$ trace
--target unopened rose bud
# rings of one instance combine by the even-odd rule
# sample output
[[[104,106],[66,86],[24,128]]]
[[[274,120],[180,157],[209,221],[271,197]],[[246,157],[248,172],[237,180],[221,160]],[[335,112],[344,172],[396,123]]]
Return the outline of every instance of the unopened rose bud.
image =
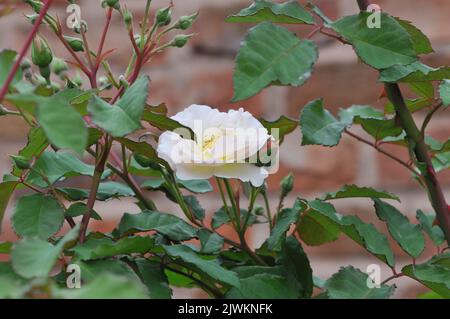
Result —
[[[27,169],[29,169],[31,166],[28,159],[22,156],[10,155],[12,156],[10,156],[14,163],[16,167],[22,170]]]
[[[55,58],[52,64],[52,68],[53,72],[57,75],[60,75],[68,70],[68,67],[65,61],[61,59],[57,58]]]
[[[45,66],[47,67],[39,67],[40,72],[41,76],[45,78],[47,81],[50,78],[51,74],[51,70],[49,66]]]
[[[38,66],[44,68],[44,67],[48,67],[51,63],[53,59],[53,55],[51,50],[48,44],[45,39],[41,38],[36,38],[38,39],[33,40],[32,49],[32,55],[31,53],[33,63]]]
[[[187,30],[188,29],[192,26],[198,16],[199,13],[198,12],[194,14],[189,16],[181,16],[178,21],[175,27],[175,29]]]
[[[31,68],[31,64],[30,60],[25,58],[26,59],[23,59],[20,65],[22,71],[25,71]]]
[[[133,19],[132,13],[127,9],[126,8],[123,12],[123,19],[126,26],[129,30],[131,28]]]
[[[193,35],[176,35],[172,41],[172,46],[180,48],[184,47],[188,41]]]
[[[36,20],[37,19],[39,15],[37,14],[30,14],[32,15],[27,15],[25,16],[28,21],[32,24],[34,25]]]
[[[290,173],[290,174],[283,178],[280,184],[281,188],[281,195],[284,199],[293,189],[294,181],[294,177],[292,173]]]
[[[171,8],[169,7],[161,9],[160,8],[157,12],[156,17],[156,22],[157,26],[167,26],[171,21]]]
[[[64,38],[72,49],[73,50],[76,52],[84,52],[84,45],[82,40],[77,38],[68,36],[64,36]]]
[[[126,89],[129,87],[129,83],[123,75],[120,75],[118,81],[119,79],[119,84]]]

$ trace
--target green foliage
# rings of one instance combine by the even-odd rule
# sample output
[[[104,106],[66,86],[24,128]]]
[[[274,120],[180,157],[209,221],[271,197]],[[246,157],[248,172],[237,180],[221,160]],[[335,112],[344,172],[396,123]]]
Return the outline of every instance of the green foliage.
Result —
[[[267,21],[275,23],[296,23],[314,24],[313,16],[294,0],[287,1],[279,4],[264,0],[256,0],[250,7],[243,9],[238,13],[230,16],[226,19],[227,22],[250,23],[257,23]]]
[[[366,187],[360,187],[356,185],[346,185],[336,192],[332,192],[325,194],[320,198],[323,200],[331,200],[347,198],[360,198],[358,197],[367,198],[375,198],[390,199],[400,201],[399,197],[395,195],[381,190],[377,190],[372,188]]]
[[[13,63],[17,54],[15,51],[9,50],[4,50],[0,51],[0,87],[4,87],[3,86],[9,73]],[[17,72],[12,83],[13,85],[21,80],[22,76],[22,71],[18,71],[20,72]]]
[[[357,15],[349,16],[343,18],[331,24],[331,26],[336,32],[352,44],[357,54],[364,62],[377,69],[385,69],[397,65],[406,65],[415,62],[417,53],[415,50],[413,43],[409,34],[396,19],[385,13],[381,13],[381,28],[370,28],[366,25],[370,14],[365,12]]]
[[[434,224],[435,218],[436,218],[435,214],[427,214],[422,211],[423,210],[418,210],[416,213],[416,217],[419,222],[422,229],[430,238],[434,243],[435,245],[439,246],[443,244],[445,240],[444,234],[442,230],[439,226],[435,225]]]
[[[64,211],[61,205],[54,199],[52,197],[39,194],[21,197],[17,203],[12,220],[12,225],[16,233],[21,237],[34,236],[39,237],[42,239],[47,239],[59,231],[64,221]]]
[[[298,86],[303,84],[311,76],[312,68],[318,56],[317,49],[314,43],[308,40],[300,40],[288,30],[270,23],[262,23],[251,29],[243,42],[236,60],[236,67],[234,75],[234,94],[233,101],[239,101],[251,97],[269,85],[274,83],[282,85],[289,85]]]
[[[313,145],[334,146],[338,144],[341,138],[343,132],[346,126],[345,124],[339,121],[328,111],[323,106],[323,99],[318,99],[309,103],[304,107],[300,117],[300,123],[303,136],[302,145]]]
[[[397,241],[404,251],[408,253],[411,257],[416,258],[422,253],[425,247],[425,242],[423,234],[418,225],[413,225],[409,222],[408,218],[391,205],[377,199],[374,199],[376,212],[379,218],[387,223],[388,228],[393,238]]]
[[[445,107],[448,107],[450,104],[450,80],[444,80],[440,86],[439,87],[439,91],[440,97]]]
[[[111,105],[95,95],[90,99],[88,109],[94,123],[115,137],[122,137],[133,132],[141,127],[140,121],[148,94],[149,78],[147,77],[141,77],[128,89],[120,100],[116,104]]]
[[[339,272],[335,274],[326,282],[325,287],[327,290],[327,295],[332,299],[385,299],[390,297],[393,293],[395,289],[395,286],[382,285],[379,287],[370,288],[368,284],[371,280],[367,274],[350,266],[349,267],[341,268]]]

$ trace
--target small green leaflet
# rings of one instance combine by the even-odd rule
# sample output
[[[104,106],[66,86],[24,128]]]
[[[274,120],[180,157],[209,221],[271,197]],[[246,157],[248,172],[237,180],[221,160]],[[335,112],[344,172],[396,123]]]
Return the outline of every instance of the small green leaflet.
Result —
[[[297,86],[302,85],[312,75],[312,68],[318,56],[317,48],[313,41],[307,40],[299,40],[296,36],[286,29],[269,23],[261,23],[251,29],[242,44],[237,57],[234,78],[234,93],[233,102],[241,101],[255,95],[263,89],[271,84],[275,84]]]
[[[336,192],[327,193],[320,198],[323,200],[332,200],[346,198],[376,198],[391,199],[395,200],[400,201],[399,197],[395,195],[381,190],[377,190],[369,187],[361,187],[354,185],[346,185]]]
[[[384,82],[392,83],[399,82],[407,82],[405,83],[414,82],[439,81],[450,78],[450,67],[433,68],[422,63],[417,61],[407,65],[394,65],[380,72],[379,82]]]
[[[15,51],[9,50],[2,50],[4,51],[0,51],[0,88],[2,88],[7,78],[12,66],[14,63],[15,58],[17,54]],[[12,84],[13,85],[18,82],[22,79],[22,70],[21,72],[20,68],[14,77]]]
[[[411,224],[406,216],[405,216],[393,206],[378,199],[374,199],[375,207],[377,215],[381,220],[385,221],[392,236],[399,244],[404,251],[408,253],[411,257],[416,258],[422,253],[425,247],[425,240],[422,232],[419,226]]]
[[[369,28],[366,24],[371,13],[363,12],[357,15],[347,16],[331,24],[331,27],[339,34],[352,44],[357,54],[364,62],[377,69],[384,69],[396,65],[406,65],[412,63],[417,60],[416,52],[409,34],[396,19],[385,13],[381,13],[381,28]]]
[[[0,183],[0,233],[2,229],[2,223],[3,217],[7,207],[9,200],[13,193],[17,184],[16,182],[10,181],[5,181],[7,182]]]
[[[92,117],[93,122],[110,134],[115,137],[122,137],[133,132],[141,127],[140,120],[145,107],[145,103],[147,99],[148,93],[149,77],[141,77],[127,90],[123,96],[115,105],[111,105],[95,95],[89,100],[88,110]]]
[[[445,80],[440,84],[439,89],[439,91],[440,97],[444,106],[447,107],[450,105],[450,80]]]
[[[434,243],[435,245],[439,246],[443,244],[445,240],[445,238],[444,234],[442,230],[438,225],[434,225],[435,218],[436,218],[435,214],[425,214],[422,210],[418,210],[416,213],[416,217],[417,219],[420,223],[422,230],[427,233],[427,234]]]
[[[409,34],[415,50],[418,55],[423,54],[428,54],[434,52],[430,41],[424,33],[410,22],[410,21],[399,19],[401,18],[395,18],[400,24]]]
[[[314,24],[314,20],[311,14],[298,4],[297,0],[292,0],[281,3],[275,3],[264,0],[256,0],[250,7],[243,9],[238,13],[230,16],[226,19],[227,22],[250,23],[257,23],[267,21],[275,23],[292,23],[299,24],[303,23],[308,24]]]
[[[302,134],[303,134],[302,145],[313,145],[334,146],[338,144],[341,138],[343,132],[347,124],[339,121],[327,110],[323,106],[323,99],[318,99],[309,103],[304,107],[300,117],[300,123]]]
[[[341,268],[338,273],[334,274],[331,278],[326,281],[325,286],[329,298],[334,299],[388,299],[394,292],[396,286],[381,285],[378,289],[373,281],[372,285],[367,285],[371,280],[367,274],[358,269],[348,266],[350,267]]]

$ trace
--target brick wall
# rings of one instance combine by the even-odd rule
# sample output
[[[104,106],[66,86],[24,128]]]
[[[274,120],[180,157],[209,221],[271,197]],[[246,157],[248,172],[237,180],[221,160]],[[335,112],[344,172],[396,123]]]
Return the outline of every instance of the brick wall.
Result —
[[[238,104],[229,104],[232,92],[233,57],[249,25],[227,24],[222,20],[227,16],[252,2],[242,0],[174,0],[176,15],[188,14],[200,9],[200,15],[193,31],[198,34],[184,49],[171,50],[156,59],[146,70],[151,76],[150,99],[152,103],[166,102],[172,114],[193,103],[215,106],[223,110],[241,106],[258,116],[272,120],[283,114],[297,118],[303,106],[312,99],[324,97],[326,106],[335,112],[340,108],[356,104],[371,104],[381,108],[383,104],[378,101],[382,86],[376,82],[377,74],[367,66],[358,62],[351,49],[319,36],[315,38],[320,46],[320,57],[312,78],[301,88],[274,87],[265,90],[257,96]],[[275,198],[279,180],[291,170],[296,174],[295,195],[312,196],[328,191],[332,191],[347,183],[383,188],[401,196],[403,202],[398,206],[413,219],[417,208],[430,209],[425,193],[410,178],[410,174],[401,166],[350,138],[345,137],[337,148],[325,148],[313,146],[300,147],[300,132],[298,131],[287,138],[281,150],[281,166],[279,172],[269,179],[269,184]],[[440,0],[379,0],[378,4],[393,15],[411,20],[429,36],[436,53],[425,62],[435,66],[450,63],[450,30],[447,25],[450,14],[450,1]],[[370,263],[376,262],[350,241],[343,238],[337,242],[316,248],[307,248],[317,275],[326,278],[343,265],[353,264],[364,269]],[[0,118],[0,174],[8,171],[8,155],[17,151],[25,142],[26,127],[13,119]],[[24,8],[20,8],[16,13],[0,20],[0,48],[19,48],[31,25],[25,24],[22,15]],[[128,45],[122,45],[128,41],[121,19],[115,15],[105,48],[117,48],[112,59],[114,72],[121,74],[132,51]],[[83,18],[88,22],[90,31],[88,37],[94,47],[97,42],[99,32],[104,21],[97,1],[80,0]],[[356,12],[357,8],[354,0],[320,0],[315,2],[328,15],[333,18]],[[370,202],[363,200],[346,200],[336,203],[341,213],[358,213],[364,220],[376,222]],[[112,228],[123,211],[136,211],[135,206],[124,200],[100,205],[97,210],[102,211],[111,219],[107,227]],[[436,115],[430,127],[430,134],[437,138],[446,139],[450,134],[449,115],[441,112]],[[412,297],[422,290],[409,280],[401,280],[396,297]],[[219,205],[217,196],[203,196],[207,211],[212,212]],[[266,234],[266,228],[258,226],[252,233],[253,244],[258,245]],[[67,1],[56,1],[55,9],[62,20],[66,17],[65,8]],[[440,174],[446,193],[450,197],[450,171]],[[145,0],[127,0],[127,6],[133,10],[142,10]],[[177,214],[178,209],[162,198],[157,198],[161,207]],[[388,149],[406,160],[407,155],[403,149],[393,146]],[[410,262],[397,246],[393,244],[400,261]],[[308,27],[295,27],[295,31],[301,36],[309,31]],[[67,57],[59,44],[54,47],[58,55]],[[167,5],[168,1],[158,0],[153,3],[154,7]],[[13,234],[4,227],[7,232],[0,237],[0,241]],[[176,296],[187,296],[185,291],[178,291]],[[142,13],[138,11],[134,15],[137,20]],[[389,274],[389,269],[383,269],[385,277]],[[418,115],[416,120],[421,121],[424,116]]]

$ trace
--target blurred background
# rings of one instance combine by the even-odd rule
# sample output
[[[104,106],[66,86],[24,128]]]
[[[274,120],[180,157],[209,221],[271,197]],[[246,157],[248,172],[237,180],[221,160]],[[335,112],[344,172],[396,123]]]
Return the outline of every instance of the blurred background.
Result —
[[[224,17],[252,4],[247,0],[174,0],[174,17],[201,11],[193,30],[197,34],[185,48],[168,50],[145,68],[152,80],[150,88],[150,102],[154,104],[165,102],[171,115],[191,104],[205,104],[225,110],[242,107],[258,117],[273,121],[283,114],[297,119],[302,107],[313,98],[324,97],[326,107],[336,113],[340,108],[358,104],[369,104],[382,109],[385,101],[379,99],[383,88],[377,81],[377,73],[358,61],[351,48],[319,35],[314,38],[320,48],[320,57],[313,75],[307,83],[300,88],[280,87],[268,88],[256,96],[238,104],[228,103],[232,96],[234,59],[241,41],[250,25],[224,23]],[[280,180],[291,171],[295,174],[295,189],[286,204],[291,204],[297,196],[312,198],[325,192],[338,190],[343,184],[354,184],[384,189],[400,196],[402,202],[396,205],[413,221],[417,209],[431,210],[426,195],[411,178],[406,169],[367,146],[345,136],[338,147],[330,148],[310,146],[300,148],[301,136],[298,129],[286,139],[281,149],[281,165],[279,171],[268,180],[274,207],[277,202]],[[413,21],[430,39],[436,52],[423,60],[431,66],[450,65],[450,0],[377,0],[377,4],[392,15]],[[306,247],[316,276],[326,279],[338,270],[340,266],[354,265],[364,271],[368,265],[378,262],[351,241],[341,237],[338,241],[318,247]],[[0,174],[8,173],[10,168],[9,155],[17,153],[26,143],[27,126],[16,118],[0,117]],[[10,48],[18,51],[31,27],[23,15],[31,12],[29,8],[16,1],[17,7],[13,13],[0,19],[0,49]],[[105,49],[117,48],[110,60],[115,74],[123,74],[132,51],[121,17],[115,13]],[[90,226],[106,231],[113,230],[123,212],[138,212],[132,200],[121,199],[99,204],[96,208],[107,222],[101,224],[92,222]],[[78,0],[82,16],[89,26],[88,38],[92,47],[97,46],[105,18],[98,1]],[[357,214],[365,221],[374,223],[386,233],[386,228],[376,220],[371,200],[341,200],[335,202],[339,212]],[[355,0],[312,0],[332,19],[358,12]],[[440,112],[433,118],[428,134],[444,142],[450,136],[449,113]],[[398,279],[397,298],[412,298],[427,290],[409,279]],[[136,23],[142,18],[145,0],[121,0],[133,13]],[[267,236],[267,225],[258,225],[249,233],[249,238],[257,248]],[[200,195],[204,207],[210,215],[221,205],[217,194]],[[156,198],[160,210],[179,215],[179,209],[161,195],[149,194]],[[68,15],[66,9],[68,2],[64,0],[55,0],[51,11],[64,21]],[[450,173],[448,169],[439,175],[446,194],[450,199]],[[69,59],[59,43],[50,34],[48,38],[57,56]],[[392,243],[399,265],[412,262],[396,244]],[[5,218],[0,241],[14,240],[14,235]],[[205,297],[200,292],[177,289],[174,297]],[[405,160],[409,157],[404,149],[386,144],[385,148]],[[311,32],[311,26],[290,27],[299,37]],[[169,0],[153,0],[152,10],[169,5]],[[436,251],[428,241],[427,250],[420,259],[426,259]],[[383,279],[391,275],[391,270],[381,264]],[[78,179],[77,187],[89,187],[89,180]],[[10,1],[0,1],[0,11]],[[423,121],[423,114],[416,114],[417,121]],[[8,215],[14,204],[14,198],[9,205]],[[353,132],[365,134],[355,126]]]

